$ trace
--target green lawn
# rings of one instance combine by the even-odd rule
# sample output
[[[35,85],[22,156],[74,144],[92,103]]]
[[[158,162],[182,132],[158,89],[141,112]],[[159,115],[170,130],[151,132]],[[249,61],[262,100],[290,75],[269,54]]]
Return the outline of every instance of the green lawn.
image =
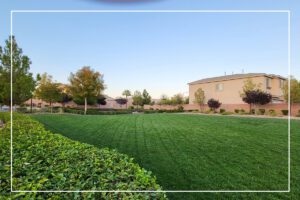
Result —
[[[266,119],[242,118],[223,116],[212,116],[169,114],[143,114],[139,115],[110,115],[94,116],[68,115],[31,115],[42,123],[49,129],[72,139],[91,144],[101,148],[105,147],[114,148],[135,158],[135,161],[148,170],[152,171],[156,176],[160,185],[166,190],[288,190],[288,143],[287,120],[279,119]],[[277,194],[259,194],[255,193],[233,194],[188,194],[190,199],[213,199],[223,197],[237,198],[256,198],[269,199],[300,196],[299,191],[296,187],[296,182],[300,183],[299,172],[300,159],[295,154],[300,152],[299,139],[300,121],[292,121],[292,142],[292,156],[294,152],[292,163],[292,194],[285,193]],[[183,194],[174,194],[167,194],[172,199],[181,199]]]

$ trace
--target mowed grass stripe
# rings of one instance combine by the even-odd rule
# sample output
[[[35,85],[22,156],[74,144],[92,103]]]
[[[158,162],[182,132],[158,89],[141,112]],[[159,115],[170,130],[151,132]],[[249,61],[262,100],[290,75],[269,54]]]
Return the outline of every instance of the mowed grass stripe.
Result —
[[[59,115],[59,121],[57,115],[34,115],[35,118],[46,124],[49,129],[80,141],[92,144],[98,147],[110,147],[134,157],[139,164],[154,173],[158,177],[158,182],[166,189],[173,190],[212,190],[229,189],[268,190],[273,189],[280,190],[287,189],[287,121],[275,119],[259,119],[190,115],[168,114],[150,114],[146,115],[91,116],[79,116]],[[299,123],[293,123],[300,128]]]

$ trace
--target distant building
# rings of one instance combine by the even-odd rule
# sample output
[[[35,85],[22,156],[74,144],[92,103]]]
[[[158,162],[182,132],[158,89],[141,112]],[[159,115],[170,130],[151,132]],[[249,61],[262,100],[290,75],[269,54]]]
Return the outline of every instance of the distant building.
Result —
[[[202,79],[188,83],[189,87],[189,104],[194,104],[195,99],[194,95],[197,89],[200,88],[204,91],[206,100],[213,98],[219,100],[223,104],[244,104],[240,95],[243,90],[244,83],[247,79],[251,79],[255,84],[260,85],[260,89],[271,94],[273,96],[272,103],[279,103],[284,101],[282,88],[286,80],[287,79],[279,75],[260,73],[249,73],[245,74],[237,74],[215,77]]]

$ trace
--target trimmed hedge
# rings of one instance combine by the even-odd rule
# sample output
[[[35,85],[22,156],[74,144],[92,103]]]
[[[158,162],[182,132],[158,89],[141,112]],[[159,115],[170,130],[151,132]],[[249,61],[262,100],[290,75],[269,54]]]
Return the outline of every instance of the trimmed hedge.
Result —
[[[108,110],[92,109],[88,109],[87,112],[88,115],[107,115],[124,114],[131,114],[132,112],[132,110]],[[79,114],[84,114],[84,110],[80,109],[68,108],[64,108],[64,112],[66,113]]]
[[[160,186],[156,183],[156,178],[152,174],[133,162],[133,159],[124,154],[120,154],[115,150],[103,149],[99,149],[93,146],[74,141],[60,135],[45,130],[43,125],[27,116],[14,114],[13,129],[13,189],[16,190],[162,190]],[[11,198],[15,199],[167,199],[165,193],[13,193]],[[4,128],[0,129],[1,135],[0,158],[0,196],[10,198],[10,131],[9,113],[0,113],[0,118],[7,123]]]

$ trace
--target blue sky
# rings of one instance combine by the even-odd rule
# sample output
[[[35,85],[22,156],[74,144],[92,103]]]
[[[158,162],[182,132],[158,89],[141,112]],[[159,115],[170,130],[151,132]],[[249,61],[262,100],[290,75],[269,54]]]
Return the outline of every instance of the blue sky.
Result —
[[[287,64],[287,13],[282,13],[14,13],[13,32],[19,44],[32,61],[31,70],[35,73],[41,73],[46,72],[53,76],[56,81],[67,83],[70,72],[74,72],[83,66],[87,65],[104,74],[104,79],[107,86],[105,93],[113,97],[120,96],[124,89],[139,90],[146,88],[154,98],[159,98],[163,94],[172,95],[176,93],[182,93],[187,94],[188,88],[187,83],[199,79],[208,77],[234,73],[249,72],[262,72],[278,74],[286,76],[288,72]],[[300,51],[300,40],[296,36],[300,34],[299,22],[300,18],[300,4],[296,1],[264,0],[238,0],[192,1],[160,0],[135,3],[111,3],[99,0],[45,1],[28,0],[18,1],[0,1],[0,16],[1,22],[0,37],[2,46],[9,35],[10,28],[9,24],[10,10],[29,9],[133,9],[153,10],[160,9],[246,9],[286,9],[291,10],[292,40],[292,53],[291,72],[295,77],[300,78],[300,58],[296,56]]]

